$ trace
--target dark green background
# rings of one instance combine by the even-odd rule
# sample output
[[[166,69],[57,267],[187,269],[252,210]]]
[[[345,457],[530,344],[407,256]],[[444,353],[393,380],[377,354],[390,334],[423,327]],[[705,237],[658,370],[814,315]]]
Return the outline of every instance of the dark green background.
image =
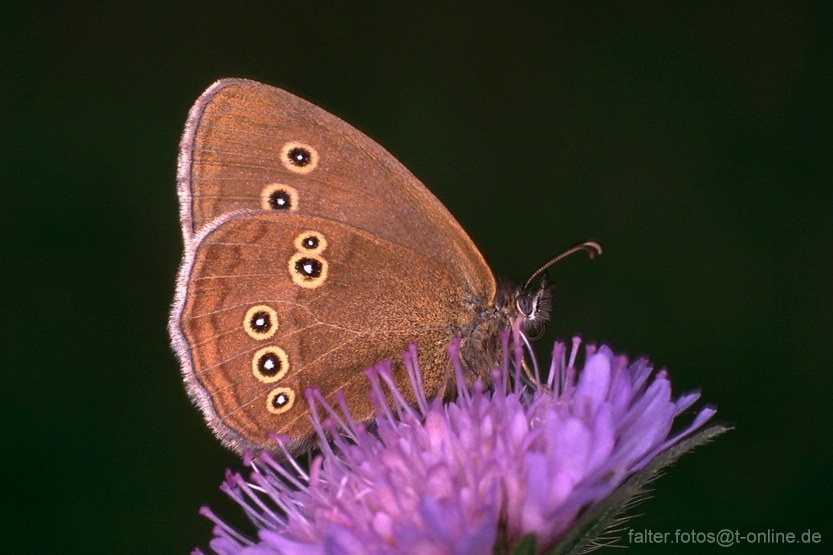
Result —
[[[735,431],[677,463],[660,482],[632,526],[657,530],[819,531],[826,546],[833,542],[830,514],[833,269],[833,57],[830,50],[833,10],[831,2],[636,3],[623,7],[483,5],[442,9],[421,3],[360,5],[296,2],[275,3],[266,11],[254,4],[146,4],[132,9],[103,2],[0,7],[0,158],[2,166],[3,403],[3,551],[181,553],[208,540],[210,525],[196,513],[207,502],[226,515],[236,515],[217,490],[226,467],[240,468],[237,459],[218,445],[186,398],[167,339],[166,320],[181,248],[175,191],[175,156],[187,110],[203,89],[220,76],[248,77],[284,87],[343,117],[384,145],[429,186],[466,228],[498,275],[520,280],[551,256],[579,240],[599,239],[607,252],[592,264],[575,257],[553,269],[557,287],[554,321],[545,342],[577,333],[635,356],[644,353],[670,368],[677,392],[699,387]],[[769,546],[776,553],[811,549]]]

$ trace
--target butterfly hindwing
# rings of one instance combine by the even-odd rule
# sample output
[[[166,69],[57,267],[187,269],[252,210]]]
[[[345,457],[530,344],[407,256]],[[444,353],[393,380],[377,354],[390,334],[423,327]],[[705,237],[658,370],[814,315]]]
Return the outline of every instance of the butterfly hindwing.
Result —
[[[171,319],[171,331],[184,368],[189,392],[203,411],[209,423],[225,444],[236,450],[273,446],[267,434],[274,432],[290,436],[297,445],[307,440],[311,430],[304,394],[307,388],[318,388],[328,398],[342,388],[355,417],[362,419],[372,416],[363,369],[383,359],[399,360],[408,343],[419,343],[427,391],[437,393],[444,385],[448,370],[445,350],[454,331],[467,324],[471,316],[464,308],[464,299],[473,295],[448,268],[378,236],[335,220],[287,212],[243,212],[223,216],[200,231],[188,252],[180,274],[176,305]],[[406,378],[397,364],[396,378],[404,387]]]

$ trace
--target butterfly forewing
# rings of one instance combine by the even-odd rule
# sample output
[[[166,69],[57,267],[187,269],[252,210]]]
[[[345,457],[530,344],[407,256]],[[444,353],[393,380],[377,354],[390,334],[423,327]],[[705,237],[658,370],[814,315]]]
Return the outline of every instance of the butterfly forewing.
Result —
[[[296,212],[340,221],[406,248],[451,269],[479,295],[488,299],[493,298],[495,286],[492,274],[479,252],[465,232],[440,202],[398,161],[374,141],[333,115],[283,90],[247,80],[227,79],[216,83],[203,94],[192,109],[181,145],[178,180],[183,230],[186,245],[192,244],[201,229],[218,217],[240,209],[261,209]]]

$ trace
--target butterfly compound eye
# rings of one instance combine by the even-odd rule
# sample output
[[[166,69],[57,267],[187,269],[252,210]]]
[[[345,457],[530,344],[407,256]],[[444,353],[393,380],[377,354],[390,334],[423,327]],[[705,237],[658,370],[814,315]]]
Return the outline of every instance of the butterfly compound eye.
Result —
[[[529,296],[521,294],[518,298],[516,304],[518,310],[524,317],[528,318],[534,314],[535,308],[535,300]]]

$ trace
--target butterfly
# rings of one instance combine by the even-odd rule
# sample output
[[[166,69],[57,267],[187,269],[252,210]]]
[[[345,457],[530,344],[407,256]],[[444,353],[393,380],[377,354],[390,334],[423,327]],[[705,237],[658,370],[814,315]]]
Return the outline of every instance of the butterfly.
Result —
[[[374,413],[363,369],[385,359],[394,360],[393,379],[403,392],[410,389],[400,355],[411,343],[417,344],[424,388],[429,396],[446,394],[452,373],[447,351],[451,338],[460,337],[460,359],[467,379],[489,379],[488,372],[500,359],[500,334],[519,318],[525,331],[534,328],[549,318],[551,292],[542,279],[540,286],[499,286],[479,250],[451,214],[429,190],[381,146],[334,115],[283,90],[247,79],[221,79],[206,90],[191,109],[181,142],[178,165],[178,194],[184,249],[169,326],[173,346],[181,364],[186,389],[221,442],[234,451],[276,449],[275,434],[287,437],[290,452],[309,446],[314,434],[303,392],[316,387],[327,400],[341,390],[356,421],[371,419]],[[600,251],[590,241],[576,248]]]

